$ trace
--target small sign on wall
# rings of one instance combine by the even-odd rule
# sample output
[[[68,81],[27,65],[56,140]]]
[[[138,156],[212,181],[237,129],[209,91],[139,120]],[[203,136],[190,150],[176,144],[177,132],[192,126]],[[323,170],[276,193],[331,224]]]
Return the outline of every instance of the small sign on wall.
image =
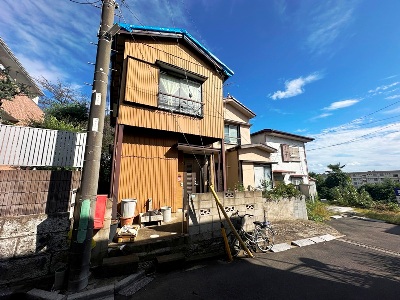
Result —
[[[395,191],[396,199],[399,205],[400,205],[400,188],[395,188],[394,191]]]

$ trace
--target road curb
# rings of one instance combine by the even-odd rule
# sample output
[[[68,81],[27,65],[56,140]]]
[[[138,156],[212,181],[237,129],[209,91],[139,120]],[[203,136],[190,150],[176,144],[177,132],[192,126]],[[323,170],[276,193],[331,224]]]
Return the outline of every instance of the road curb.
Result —
[[[145,271],[142,270],[138,272],[130,275],[119,281],[109,285],[89,290],[79,292],[67,295],[61,294],[57,292],[53,292],[37,289],[32,289],[26,293],[28,299],[37,300],[65,300],[88,299],[114,299],[115,296],[119,295],[119,293],[127,289],[137,291],[153,280],[153,277],[146,277]]]
[[[334,236],[330,234],[324,234],[326,235],[316,236],[312,237],[293,241],[292,240],[290,244],[286,243],[277,244],[272,247],[271,252],[275,252],[274,253],[286,251],[294,248],[298,248],[315,244],[322,243],[334,240],[340,238],[344,237],[344,235],[338,236]]]

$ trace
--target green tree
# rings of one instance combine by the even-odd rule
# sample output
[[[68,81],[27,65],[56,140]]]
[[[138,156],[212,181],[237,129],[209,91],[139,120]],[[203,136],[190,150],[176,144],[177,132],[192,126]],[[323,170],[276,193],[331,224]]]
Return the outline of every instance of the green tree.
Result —
[[[363,189],[357,190],[352,184],[350,176],[343,172],[344,165],[338,164],[330,164],[326,167],[330,170],[326,171],[327,175],[316,174],[312,174],[316,180],[318,194],[320,198],[325,198],[331,201],[335,201],[339,204],[344,205],[354,206],[366,208],[369,208],[373,206],[373,201],[367,190]]]
[[[344,165],[340,166],[340,163],[336,164],[330,164],[327,166],[330,170],[326,171],[328,174],[324,182],[326,188],[331,189],[335,187],[345,187],[351,185],[351,178],[345,173],[341,170],[346,166]]]
[[[340,166],[340,162],[336,164],[329,164],[327,167],[327,168],[331,169],[325,172],[329,173],[336,173],[343,172],[342,169],[346,166],[344,165]]]
[[[36,80],[43,88],[46,92],[44,96],[40,97],[39,105],[45,109],[55,104],[67,105],[73,103],[84,103],[88,104],[90,100],[89,97],[81,93],[78,88],[73,87],[71,84],[63,82],[59,80],[55,83],[48,80],[43,77]]]
[[[359,189],[359,191],[364,190],[369,193],[374,201],[389,202],[397,202],[396,197],[394,191],[395,188],[400,188],[400,183],[387,178],[383,182],[379,183],[371,184],[372,183],[362,185]]]
[[[9,74],[9,68],[0,68],[0,106],[2,100],[12,100],[15,96],[23,94],[24,95],[30,95],[29,86],[25,84],[17,82],[13,79],[11,77]]]
[[[100,165],[99,183],[98,192],[100,194],[108,194],[109,192],[111,176],[112,166],[112,155],[111,151],[113,147],[114,141],[114,129],[111,125],[110,120],[110,115],[105,115],[104,126],[102,145],[102,149]]]
[[[325,183],[326,175],[319,174],[312,172],[309,173],[310,177],[311,177],[316,180],[316,186],[318,195],[320,199],[328,199],[329,197],[329,188],[327,188]]]
[[[89,98],[81,93],[78,89],[71,86],[70,84],[64,83],[58,80],[57,83],[53,83],[44,78],[38,80],[45,91],[45,95],[39,99],[39,104],[43,109],[45,113],[45,116],[42,122],[32,121],[29,125],[32,127],[46,128],[50,129],[71,131],[78,132],[83,132],[87,130],[87,126],[89,114]]]

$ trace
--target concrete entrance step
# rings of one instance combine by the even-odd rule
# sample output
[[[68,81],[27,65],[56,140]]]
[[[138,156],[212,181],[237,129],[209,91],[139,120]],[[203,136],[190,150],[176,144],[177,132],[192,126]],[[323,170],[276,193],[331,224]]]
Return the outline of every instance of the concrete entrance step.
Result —
[[[137,242],[121,244],[123,243],[114,243],[109,245],[109,256],[118,256],[134,254],[138,256],[140,261],[154,260],[157,256],[166,255],[174,253],[184,252],[187,246],[187,236],[183,235],[180,235],[167,238],[153,239]]]

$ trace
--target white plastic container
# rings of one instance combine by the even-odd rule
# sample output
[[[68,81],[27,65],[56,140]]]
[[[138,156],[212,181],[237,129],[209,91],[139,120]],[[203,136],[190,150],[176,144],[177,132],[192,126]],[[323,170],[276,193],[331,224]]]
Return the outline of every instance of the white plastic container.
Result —
[[[162,208],[161,206],[161,211],[163,215],[163,222],[167,222],[171,221],[171,207],[167,206],[163,206]]]
[[[137,201],[136,199],[122,199],[121,204],[121,209],[122,217],[125,218],[130,218],[135,216],[135,213]]]

